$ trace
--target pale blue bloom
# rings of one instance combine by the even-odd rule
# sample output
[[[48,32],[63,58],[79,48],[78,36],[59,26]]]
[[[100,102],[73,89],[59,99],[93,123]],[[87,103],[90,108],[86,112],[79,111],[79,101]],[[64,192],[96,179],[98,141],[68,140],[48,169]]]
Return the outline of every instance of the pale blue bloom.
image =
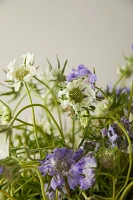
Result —
[[[50,186],[54,191],[58,186],[58,189],[62,188],[62,191],[66,184],[66,180],[68,185],[72,190],[74,189],[79,185],[81,189],[85,190],[89,188],[94,184],[95,180],[95,173],[94,169],[96,168],[97,164],[95,158],[91,156],[86,156],[82,157],[83,155],[83,151],[81,148],[74,152],[73,150],[66,148],[55,148],[52,154],[48,154],[45,160],[40,161],[41,165],[39,169],[43,176],[44,175],[48,174],[48,175],[52,176]],[[52,196],[53,193],[48,194]]]
[[[73,81],[71,80],[76,79],[82,77],[87,76],[87,78],[90,84],[93,85],[97,79],[96,75],[93,73],[87,68],[83,65],[79,65],[78,68],[79,69],[72,69],[73,72],[71,73],[66,77],[68,82]]]

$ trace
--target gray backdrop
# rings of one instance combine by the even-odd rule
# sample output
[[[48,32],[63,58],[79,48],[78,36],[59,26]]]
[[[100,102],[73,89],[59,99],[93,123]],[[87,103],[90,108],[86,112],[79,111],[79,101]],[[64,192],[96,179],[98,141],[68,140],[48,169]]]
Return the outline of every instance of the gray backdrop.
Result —
[[[116,80],[115,69],[118,64],[125,64],[121,53],[123,52],[127,55],[132,54],[133,34],[133,0],[0,0],[0,69],[5,68],[10,61],[15,58],[19,59],[20,55],[27,52],[33,52],[36,56],[36,64],[45,67],[46,65],[46,57],[48,57],[55,66],[56,64],[56,54],[58,55],[62,63],[67,58],[69,61],[67,71],[68,73],[72,67],[75,67],[79,64],[84,64],[91,69],[95,67],[98,78],[98,83],[102,86],[109,82]],[[1,70],[0,72],[0,78],[1,82],[7,78]]]

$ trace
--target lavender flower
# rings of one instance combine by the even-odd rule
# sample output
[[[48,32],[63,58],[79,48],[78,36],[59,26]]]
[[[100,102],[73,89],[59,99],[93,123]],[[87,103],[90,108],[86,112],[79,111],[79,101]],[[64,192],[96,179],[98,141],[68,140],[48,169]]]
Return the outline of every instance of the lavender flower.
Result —
[[[84,150],[83,151],[84,154],[89,153],[90,156],[91,154],[97,152],[100,145],[99,142],[95,141],[87,140],[86,139],[80,148]]]
[[[66,180],[71,190],[75,189],[77,185],[81,185],[80,186],[81,189],[85,190],[89,188],[94,184],[95,178],[94,179],[95,174],[94,169],[97,166],[96,161],[94,157],[87,156],[81,158],[82,155],[83,157],[83,150],[79,149],[75,152],[70,149],[66,148],[58,148],[54,149],[53,153],[47,155],[46,159],[39,162],[42,164],[39,168],[40,172],[44,175],[48,174],[52,177],[51,181],[50,186],[55,191],[57,187],[62,189],[66,186]]]
[[[75,164],[77,160],[82,153],[82,150],[75,152],[69,149],[65,148],[58,148],[54,149],[53,153],[47,155],[46,159],[39,162],[42,164],[39,168],[40,172],[44,175],[48,174],[53,177],[51,181],[51,186],[54,190],[59,186],[64,186],[65,184],[65,179],[67,179],[68,184],[71,189],[74,189],[79,183],[79,181],[81,177],[81,175],[77,173],[75,173],[71,167]]]
[[[112,144],[112,147],[117,146],[118,146],[118,148],[122,149],[122,150],[127,148],[128,146],[127,138],[126,137],[124,133],[117,123],[115,121],[115,123],[109,126],[108,135],[109,139]],[[119,120],[121,124],[122,124],[129,136],[130,136],[132,131],[131,126],[131,124],[124,116]]]
[[[96,75],[93,73],[87,68],[83,65],[79,65],[78,68],[79,69],[72,69],[73,72],[71,73],[66,77],[68,82],[72,81],[74,79],[88,75],[86,76],[88,76],[88,80],[91,85],[93,85],[97,79]]]
[[[128,87],[124,87],[120,88],[120,87],[113,88],[113,85],[111,84],[107,84],[107,87],[105,91],[104,89],[104,93],[108,95],[114,94],[113,93],[114,90],[115,92],[117,97],[118,97],[122,94],[124,93],[129,95],[130,97],[130,89]],[[101,91],[100,90],[97,94],[97,97],[100,98],[104,98],[104,97]]]
[[[0,166],[0,176],[3,172],[3,168],[4,167]]]
[[[95,169],[97,166],[97,165],[96,161],[94,157],[93,157],[88,156],[81,158],[77,164],[73,166],[75,167],[73,168],[77,168],[83,176],[81,177],[79,181],[80,183],[80,189],[83,190],[88,190],[86,189],[91,188],[95,181]]]
[[[56,198],[56,194],[55,189],[54,191],[51,187],[50,188],[48,184],[45,184],[44,187],[44,189],[46,193],[47,198],[50,200],[55,200]],[[63,188],[60,188],[58,191],[58,200],[60,200],[64,199],[66,192],[67,191]]]
[[[108,130],[106,128],[102,128],[104,129],[101,129],[102,136],[103,138],[107,136],[108,134]]]

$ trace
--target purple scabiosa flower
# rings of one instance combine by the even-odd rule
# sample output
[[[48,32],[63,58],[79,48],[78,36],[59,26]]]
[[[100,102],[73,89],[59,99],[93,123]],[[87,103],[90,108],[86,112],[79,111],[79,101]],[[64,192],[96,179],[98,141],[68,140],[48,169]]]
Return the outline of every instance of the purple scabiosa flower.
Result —
[[[112,125],[110,125],[108,131],[108,135],[109,139],[112,144],[112,148],[114,146],[116,146],[115,143],[118,137],[117,133],[114,131],[114,126]]]
[[[56,198],[56,191],[54,190],[50,187],[49,186],[48,184],[45,184],[44,187],[45,192],[48,199],[51,200],[55,200]],[[63,187],[63,191],[62,188],[59,188],[58,193],[58,200],[63,200],[65,197],[66,191]]]
[[[85,154],[89,153],[89,156],[91,152],[91,154],[97,152],[98,149],[100,145],[97,141],[85,140],[81,147],[79,147],[83,149],[83,153]]]
[[[73,189],[78,185],[80,180],[81,176],[76,170],[75,172],[72,166],[76,163],[76,162],[82,155],[82,151],[81,149],[75,152],[70,149],[66,148],[57,148],[55,149],[54,149],[53,153],[47,155],[46,159],[39,162],[42,164],[39,168],[39,169],[43,176],[44,175],[48,174],[53,177],[52,178],[50,186],[55,190],[57,187],[61,187],[65,186],[66,182],[65,182],[67,179],[67,182],[70,188]]]
[[[124,133],[117,123],[115,121],[114,124],[110,125],[109,128],[108,133],[108,137],[111,139],[109,139],[112,144],[112,147],[117,146],[119,146],[117,147],[123,150],[126,150],[128,146],[128,142],[126,137]],[[119,120],[121,124],[122,124],[129,136],[132,135],[132,129],[131,124],[123,115],[123,118],[122,116],[120,120]]]
[[[79,171],[82,175],[82,176],[79,181],[80,183],[80,189],[83,190],[87,190],[87,189],[92,187],[95,182],[95,170],[97,166],[97,163],[95,158],[90,156],[86,156],[82,158],[77,162],[78,163],[74,165],[73,168],[78,169],[78,173]]]
[[[85,76],[89,77],[87,78],[90,84],[93,85],[97,79],[96,75],[93,73],[87,68],[83,65],[79,65],[78,68],[79,69],[72,69],[73,72],[71,73],[66,77],[68,82],[73,81],[71,80],[79,78]]]
[[[102,136],[103,138],[107,136],[108,134],[108,130],[106,128],[102,128],[104,129],[101,129]]]
[[[107,84],[107,88],[104,90],[104,93],[108,95],[112,95],[115,90],[116,96],[118,99],[120,95],[124,93],[129,95],[130,98],[130,89],[128,87],[124,87],[120,88],[120,87],[113,88],[113,85],[111,84]],[[104,97],[101,91],[98,91],[97,96],[98,98],[103,99]]]
[[[0,166],[0,176],[3,172],[3,168],[4,167]]]

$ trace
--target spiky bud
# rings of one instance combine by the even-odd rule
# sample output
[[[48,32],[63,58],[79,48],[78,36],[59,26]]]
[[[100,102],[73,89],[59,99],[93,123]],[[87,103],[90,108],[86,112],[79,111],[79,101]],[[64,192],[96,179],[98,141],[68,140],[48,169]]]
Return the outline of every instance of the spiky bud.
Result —
[[[101,163],[102,167],[106,168],[107,169],[113,169],[115,167],[116,159],[115,151],[112,149],[104,149],[101,153],[99,157],[99,162]]]

